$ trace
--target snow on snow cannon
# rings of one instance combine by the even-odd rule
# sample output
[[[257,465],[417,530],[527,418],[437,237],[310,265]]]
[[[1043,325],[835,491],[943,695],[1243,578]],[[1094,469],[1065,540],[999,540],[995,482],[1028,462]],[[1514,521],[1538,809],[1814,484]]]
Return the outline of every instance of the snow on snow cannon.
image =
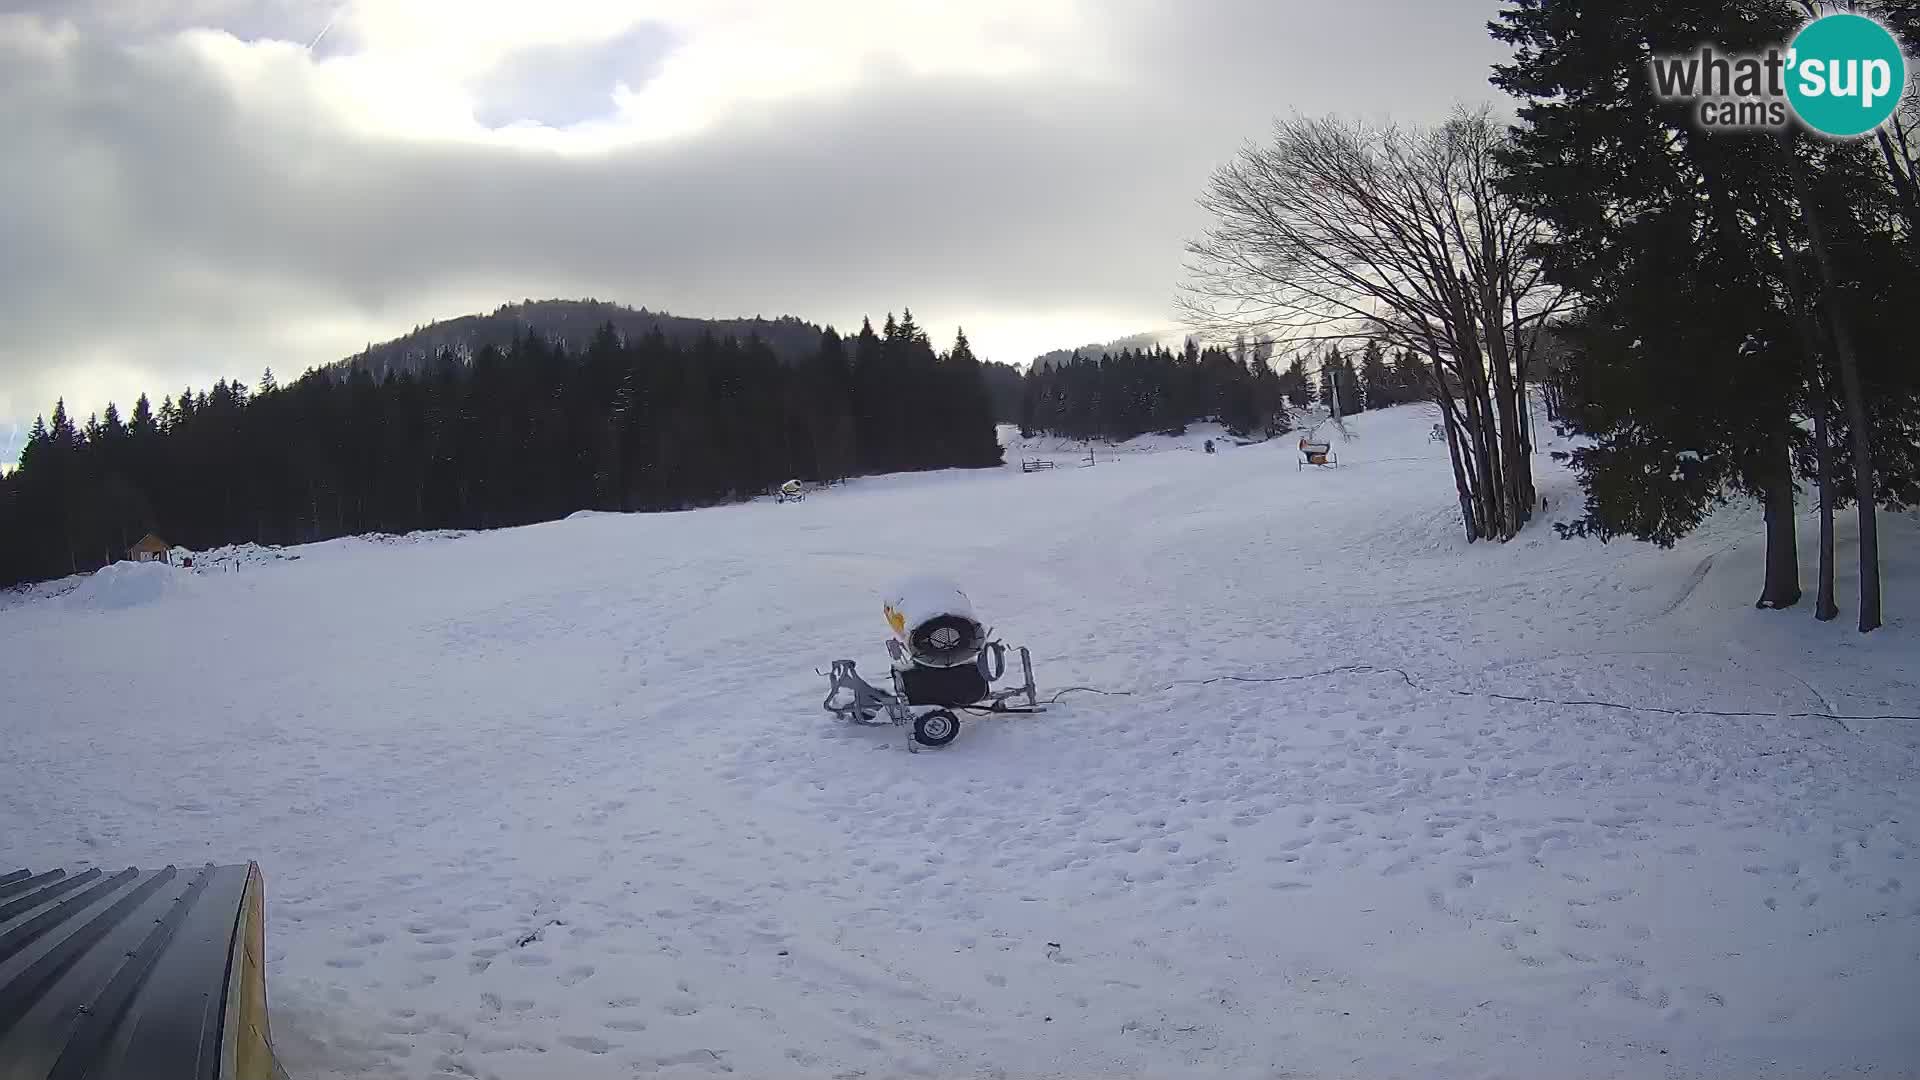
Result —
[[[957,736],[960,724],[956,709],[996,712],[1040,712],[1029,653],[1024,646],[1017,648],[1024,680],[1021,686],[995,691],[991,684],[1005,675],[1006,649],[975,616],[967,596],[949,581],[929,575],[907,579],[887,595],[882,608],[891,633],[886,645],[891,657],[891,692],[877,688],[858,675],[854,660],[835,660],[828,675],[829,691],[822,708],[843,720],[856,723],[912,726],[908,749],[916,753],[921,746],[944,746]]]

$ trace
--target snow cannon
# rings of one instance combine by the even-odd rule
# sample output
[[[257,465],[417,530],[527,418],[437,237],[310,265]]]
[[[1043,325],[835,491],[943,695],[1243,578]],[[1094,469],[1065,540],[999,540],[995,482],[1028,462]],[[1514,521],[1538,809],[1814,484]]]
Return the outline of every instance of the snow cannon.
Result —
[[[903,664],[937,668],[951,668],[975,662],[986,645],[987,631],[974,616],[968,596],[950,581],[930,575],[904,580],[883,604],[884,614],[898,648],[890,649],[896,656],[896,666]]]
[[[1007,649],[975,615],[969,597],[952,582],[934,575],[911,576],[884,594],[882,609],[891,634],[885,643],[891,659],[891,690],[881,690],[860,677],[851,658],[833,662],[823,709],[845,721],[862,724],[889,724],[912,727],[907,749],[916,753],[922,746],[944,746],[958,735],[960,723],[957,710],[989,713],[1042,712],[1034,684],[1030,653],[1024,646],[1016,649],[1024,679],[1020,686],[995,691],[992,684],[1005,675]]]

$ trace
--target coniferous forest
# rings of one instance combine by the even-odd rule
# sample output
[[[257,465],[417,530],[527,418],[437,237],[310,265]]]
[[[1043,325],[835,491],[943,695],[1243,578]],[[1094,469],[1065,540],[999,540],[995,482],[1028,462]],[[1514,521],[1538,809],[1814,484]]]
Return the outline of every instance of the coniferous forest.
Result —
[[[1494,83],[1522,102],[1510,141],[1499,153],[1505,186],[1541,222],[1554,257],[1550,273],[1580,299],[1561,331],[1563,351],[1549,399],[1556,423],[1587,441],[1569,457],[1586,493],[1586,515],[1562,531],[1605,539],[1620,534],[1670,545],[1735,495],[1764,507],[1765,569],[1757,606],[1788,609],[1802,600],[1796,518],[1804,505],[1819,510],[1815,615],[1824,621],[1839,615],[1835,517],[1851,509],[1857,546],[1857,626],[1864,633],[1882,624],[1877,513],[1920,505],[1920,377],[1904,327],[1904,313],[1920,292],[1920,162],[1913,153],[1914,112],[1903,107],[1871,139],[1820,139],[1792,126],[1776,132],[1706,132],[1691,124],[1682,104],[1657,98],[1645,74],[1646,56],[1686,50],[1705,40],[1734,51],[1787,40],[1815,9],[1785,0],[1723,0],[1683,5],[1634,0],[1609,5],[1604,15],[1572,14],[1545,0],[1519,0],[1490,27],[1495,38],[1516,50],[1513,62],[1495,65]],[[1920,12],[1911,3],[1866,0],[1845,7],[1880,18],[1912,55],[1920,46]]]
[[[477,350],[469,364],[447,351],[421,369],[375,377],[364,367],[320,369],[280,386],[269,369],[254,388],[233,381],[138,401],[124,418],[114,405],[82,422],[61,404],[34,425],[16,471],[0,479],[0,585],[90,570],[118,559],[149,530],[175,545],[201,549],[242,542],[289,544],[371,532],[502,527],[553,519],[581,509],[672,510],[752,497],[790,478],[825,481],[866,473],[998,465],[1001,460],[987,380],[963,333],[941,353],[908,314],[844,339],[828,328],[811,354],[783,364],[764,341],[711,338],[676,345],[657,332],[627,341],[608,325],[576,353],[533,334]]]
[[[1424,370],[1410,355],[1402,353],[1390,365],[1377,342],[1368,342],[1359,368],[1335,346],[1315,358],[1317,375],[1309,375],[1307,356],[1296,356],[1284,370],[1272,367],[1270,343],[1202,349],[1190,339],[1181,353],[1162,348],[1103,353],[1097,358],[1076,353],[1064,361],[1035,367],[1023,380],[1018,419],[1024,435],[1043,433],[1077,439],[1123,440],[1151,432],[1179,433],[1193,422],[1218,421],[1235,436],[1269,436],[1289,429],[1293,421],[1290,409],[1328,402],[1336,385],[1343,414],[1429,399]]]

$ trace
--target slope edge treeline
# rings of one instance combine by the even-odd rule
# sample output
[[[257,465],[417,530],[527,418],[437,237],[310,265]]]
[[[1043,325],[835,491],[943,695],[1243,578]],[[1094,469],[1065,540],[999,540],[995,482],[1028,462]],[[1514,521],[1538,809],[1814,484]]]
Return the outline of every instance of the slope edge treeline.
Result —
[[[1001,459],[985,380],[963,332],[940,354],[908,314],[844,339],[830,328],[818,332],[812,352],[783,364],[764,340],[705,337],[678,346],[657,330],[629,340],[605,324],[580,351],[531,335],[479,350],[467,364],[446,349],[426,368],[376,377],[365,367],[316,370],[283,387],[267,372],[253,389],[234,381],[166,397],[156,410],[144,394],[124,421],[113,405],[82,425],[57,404],[50,423],[36,420],[17,471],[0,481],[0,584],[78,573],[117,559],[148,530],[193,549],[238,542],[295,543],[368,532],[501,527],[554,519],[579,509],[670,510],[747,498],[791,477],[827,480],[865,473],[997,465]]]

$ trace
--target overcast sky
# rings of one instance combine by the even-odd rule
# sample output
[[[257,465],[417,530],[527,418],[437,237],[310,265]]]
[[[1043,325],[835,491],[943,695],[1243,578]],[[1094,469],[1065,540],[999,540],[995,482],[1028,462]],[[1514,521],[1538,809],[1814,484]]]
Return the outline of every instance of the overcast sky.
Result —
[[[1501,52],[1483,31],[1497,0],[399,0],[0,0],[0,457],[10,461],[26,424],[62,394],[77,413],[237,375],[252,383],[268,365],[284,378],[425,323],[528,298],[591,296],[695,316],[791,315],[844,326],[906,306],[942,341],[960,324],[986,358],[1018,363],[1051,348],[1172,326],[1183,242],[1204,224],[1192,205],[1211,169],[1290,110],[1433,120],[1457,102],[1497,101],[1486,74]]]

